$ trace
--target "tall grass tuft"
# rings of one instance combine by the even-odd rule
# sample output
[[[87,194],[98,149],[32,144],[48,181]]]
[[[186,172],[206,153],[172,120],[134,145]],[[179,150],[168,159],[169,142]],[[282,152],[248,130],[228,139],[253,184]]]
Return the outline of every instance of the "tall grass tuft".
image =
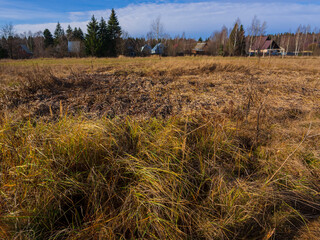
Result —
[[[1,237],[17,239],[173,239],[260,239],[273,232],[277,234],[294,234],[287,229],[289,224],[304,225],[307,213],[319,214],[319,190],[313,179],[297,179],[290,176],[288,167],[283,167],[271,181],[267,182],[270,177],[276,170],[276,162],[272,160],[281,156],[273,152],[266,153],[262,147],[245,148],[239,139],[239,131],[231,122],[212,120],[204,117],[172,118],[166,120],[152,119],[141,121],[129,119],[104,119],[92,121],[80,118],[66,116],[55,122],[31,121],[17,123],[11,120],[2,121],[0,135],[0,162],[1,170],[0,203],[1,214],[0,229]]]

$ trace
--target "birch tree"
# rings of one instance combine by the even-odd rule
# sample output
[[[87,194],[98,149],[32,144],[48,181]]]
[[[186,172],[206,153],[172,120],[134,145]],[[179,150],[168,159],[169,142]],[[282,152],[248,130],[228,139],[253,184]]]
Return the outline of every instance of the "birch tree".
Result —
[[[295,41],[295,55],[297,56],[300,49],[301,33],[302,27],[301,25],[297,28],[296,32]]]
[[[256,17],[258,16],[254,16],[253,20],[252,21],[251,25],[248,29],[249,39],[249,49],[252,49],[252,44],[253,46],[254,41],[261,41],[262,36],[266,34],[267,23],[265,21],[261,24],[260,20]],[[261,49],[257,50],[260,51],[260,50]],[[259,45],[260,47],[260,44]]]
[[[152,38],[157,40],[159,43],[159,41],[164,35],[164,27],[162,23],[161,22],[161,18],[159,15],[152,23],[150,27],[151,27],[150,31]]]

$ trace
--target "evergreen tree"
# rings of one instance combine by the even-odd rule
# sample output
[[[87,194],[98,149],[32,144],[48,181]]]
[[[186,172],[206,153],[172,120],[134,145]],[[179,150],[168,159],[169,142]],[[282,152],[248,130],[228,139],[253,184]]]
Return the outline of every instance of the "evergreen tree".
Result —
[[[61,39],[64,35],[64,31],[61,26],[59,22],[58,22],[56,26],[56,28],[54,34],[54,38],[55,44],[59,44]]]
[[[84,40],[84,35],[81,29],[82,28],[75,28],[73,31],[73,38],[77,40],[82,40],[80,41]]]
[[[101,20],[99,24],[98,39],[99,37],[100,46],[99,53],[98,55],[103,57],[107,56],[108,52],[108,44],[110,40],[109,38],[108,31],[108,27],[106,22],[102,17]]]
[[[198,40],[198,42],[203,42],[203,40],[201,36]]]
[[[121,32],[121,28],[118,21],[116,14],[114,9],[112,9],[111,14],[108,21],[108,25],[107,27],[109,39],[110,39],[109,44],[109,56],[117,56],[118,46],[120,43]]]
[[[230,56],[241,56],[245,55],[246,47],[246,43],[245,32],[243,27],[244,26],[239,24],[240,20],[238,20],[235,24],[233,29],[231,33],[230,34],[228,42],[228,51]]]
[[[71,40],[71,39],[73,36],[73,31],[70,25],[68,25],[66,32],[67,39],[70,40]]]
[[[243,26],[244,25],[241,25],[239,30],[238,33],[238,38],[237,36],[238,42],[237,40],[235,55],[240,56],[242,56],[246,55],[246,45],[245,32]]]
[[[47,29],[45,29],[43,33],[44,37],[44,42],[45,48],[46,48],[53,45],[54,44],[54,40],[52,35],[50,31]]]
[[[97,56],[98,51],[100,47],[99,39],[98,34],[99,30],[99,26],[97,21],[93,15],[90,22],[88,23],[87,28],[87,32],[85,42],[86,50],[87,54],[93,56]]]
[[[236,48],[238,40],[238,37],[239,33],[238,35],[239,27],[238,22],[236,22],[233,29],[230,34],[228,44],[228,48],[229,56],[231,56],[235,55]]]
[[[81,28],[78,28],[78,32],[77,36],[82,40],[84,40],[84,34]]]
[[[218,55],[220,56],[224,56],[225,52],[224,51],[224,45],[222,44],[220,44],[218,51]]]

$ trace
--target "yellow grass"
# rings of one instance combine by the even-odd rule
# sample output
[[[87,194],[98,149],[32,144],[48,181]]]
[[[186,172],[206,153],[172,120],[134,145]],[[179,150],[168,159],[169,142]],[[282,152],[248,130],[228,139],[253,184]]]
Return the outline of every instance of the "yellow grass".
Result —
[[[294,239],[319,239],[320,197],[320,58],[215,58],[211,57],[147,58],[121,58],[111,59],[41,59],[0,62],[0,238],[7,239]]]

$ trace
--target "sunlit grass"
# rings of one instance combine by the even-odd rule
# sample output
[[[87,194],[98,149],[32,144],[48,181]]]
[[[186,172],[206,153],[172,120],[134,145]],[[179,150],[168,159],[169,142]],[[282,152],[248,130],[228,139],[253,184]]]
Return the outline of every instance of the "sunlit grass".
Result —
[[[183,239],[188,236],[194,238],[214,238],[219,239],[233,236],[246,237],[263,236],[276,220],[280,232],[293,217],[303,223],[303,218],[293,206],[292,201],[313,205],[317,197],[317,189],[313,177],[304,182],[299,178],[292,178],[288,168],[283,168],[277,177],[269,183],[265,184],[273,171],[269,161],[281,156],[273,152],[267,157],[257,149],[243,149],[236,139],[239,131],[230,125],[199,118],[161,120],[153,119],[141,122],[130,120],[109,120],[105,119],[90,121],[79,118],[66,117],[54,123],[42,122],[29,122],[11,125],[11,121],[2,123],[0,136],[2,180],[1,182],[2,234],[9,236],[23,236],[28,239],[61,237],[76,238],[84,238],[98,236],[110,239],[117,238],[168,238]],[[287,216],[279,221],[278,214]],[[286,194],[291,192],[292,196]]]
[[[316,239],[320,213],[319,106],[319,58],[297,58],[281,59],[188,57],[170,58],[150,58],[80,59],[36,59],[24,61],[0,61],[0,99],[3,104],[0,109],[0,239],[290,239],[301,236],[305,239]],[[109,81],[121,79],[125,83],[133,83],[147,80],[159,88],[150,88],[150,97],[157,105],[160,87],[171,101],[187,96],[190,104],[216,97],[216,103],[205,110],[197,105],[188,111],[152,117],[146,113],[139,115],[89,115],[85,112],[71,112],[68,105],[73,103],[72,90],[81,85],[84,92],[100,74]],[[55,112],[51,108],[45,115],[27,114],[34,109],[18,109],[19,103],[39,101],[36,96],[45,94],[49,100],[53,91],[64,92]],[[161,85],[156,84],[167,79],[171,80]],[[87,104],[85,97],[78,103]],[[294,100],[305,103],[299,106]],[[220,95],[224,101],[218,104]],[[103,102],[105,97],[96,100]],[[69,84],[69,88],[62,85]]]

